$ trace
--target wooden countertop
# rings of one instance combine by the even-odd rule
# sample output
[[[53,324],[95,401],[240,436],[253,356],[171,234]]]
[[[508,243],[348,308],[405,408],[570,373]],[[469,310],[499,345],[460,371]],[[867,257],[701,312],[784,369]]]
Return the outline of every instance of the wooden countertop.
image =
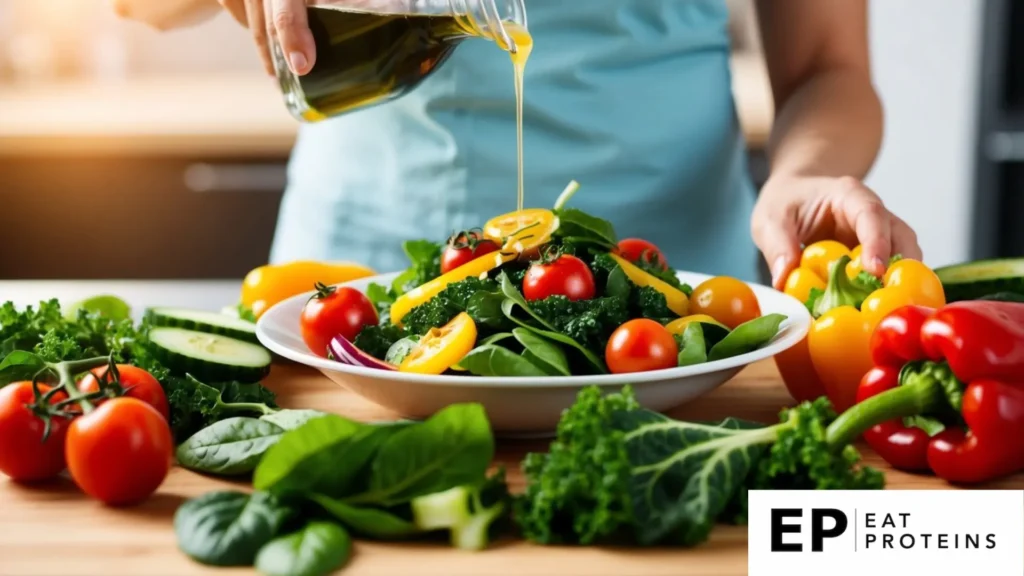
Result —
[[[204,156],[239,155],[288,155],[299,125],[287,112],[274,79],[251,74],[201,77],[163,77],[104,84],[72,81],[32,86],[0,86],[0,157],[33,154],[199,155]],[[748,54],[733,57],[733,78],[738,114],[748,141],[754,146],[761,146],[767,138],[773,114],[772,100],[762,59]]]
[[[250,573],[246,570],[209,569],[192,562],[176,550],[171,524],[175,509],[187,498],[233,485],[175,468],[159,492],[150,501],[133,509],[107,509],[81,496],[68,480],[47,487],[27,488],[0,478],[0,576],[74,575],[79,576],[173,576]],[[718,526],[709,542],[694,549],[620,549],[540,547],[517,541],[502,542],[486,552],[468,553],[437,545],[356,543],[352,562],[341,573],[347,576],[392,576],[398,573],[421,576],[499,576],[503,575],[616,576],[736,576],[747,573],[746,528]],[[771,361],[751,366],[721,388],[670,413],[677,418],[710,419],[731,416],[768,422],[775,420],[779,407],[790,401]],[[322,375],[294,365],[275,366],[268,382],[284,407],[315,407],[362,420],[396,416],[334,385]],[[888,470],[876,456],[863,449],[867,463],[887,471],[888,489],[948,489],[944,482],[924,476],[913,476]],[[514,488],[523,486],[518,464],[526,451],[544,449],[544,442],[499,442],[498,461],[506,465]],[[986,488],[1024,488],[1024,475],[1018,475]]]

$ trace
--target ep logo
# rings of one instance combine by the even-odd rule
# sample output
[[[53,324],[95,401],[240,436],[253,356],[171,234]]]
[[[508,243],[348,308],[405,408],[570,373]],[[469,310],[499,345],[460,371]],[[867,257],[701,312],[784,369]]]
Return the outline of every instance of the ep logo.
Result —
[[[825,540],[838,537],[845,533],[849,525],[848,517],[843,511],[833,508],[812,508],[809,515],[805,515],[804,509],[799,508],[770,508],[770,518],[771,552],[804,552],[803,539],[799,536],[786,536],[790,535],[801,535],[809,518],[810,548],[811,552],[823,552]]]

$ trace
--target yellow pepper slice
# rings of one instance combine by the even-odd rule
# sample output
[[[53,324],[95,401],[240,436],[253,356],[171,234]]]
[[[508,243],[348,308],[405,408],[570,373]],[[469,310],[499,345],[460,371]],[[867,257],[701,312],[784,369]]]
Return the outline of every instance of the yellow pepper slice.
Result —
[[[530,255],[545,244],[549,243],[559,224],[558,218],[553,211],[545,209],[527,209],[525,210],[512,212],[493,218],[486,223],[483,229],[484,236],[501,246],[503,252],[511,252],[517,255]]]
[[[515,254],[493,252],[479,257],[400,296],[392,305],[390,309],[390,317],[393,324],[400,325],[402,318],[414,308],[430,300],[451,284],[473,277],[479,277],[515,258]]]
[[[294,261],[282,264],[261,266],[250,271],[242,282],[240,302],[258,317],[275,304],[292,296],[313,290],[315,283],[320,282],[329,286],[375,275],[375,271],[367,267],[358,264],[347,262]]]
[[[614,254],[609,254],[619,265],[629,280],[638,286],[650,286],[665,296],[668,308],[681,317],[687,316],[689,309],[689,300],[686,294],[640,268],[618,255]]]
[[[672,334],[682,335],[688,325],[694,322],[701,323],[717,325],[727,332],[729,331],[729,328],[719,322],[711,316],[704,314],[695,314],[676,319],[666,325],[666,329]]]
[[[422,337],[397,368],[402,372],[439,375],[455,365],[471,351],[476,343],[477,331],[474,321],[467,313],[462,312],[447,324],[439,328],[435,327]]]

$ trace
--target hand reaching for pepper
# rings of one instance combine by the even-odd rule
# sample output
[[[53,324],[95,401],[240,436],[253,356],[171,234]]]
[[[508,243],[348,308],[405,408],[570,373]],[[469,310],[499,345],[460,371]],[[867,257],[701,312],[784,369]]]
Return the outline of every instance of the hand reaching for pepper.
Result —
[[[781,291],[790,272],[800,264],[801,245],[825,239],[834,239],[849,246],[862,245],[862,269],[880,277],[885,271],[888,259],[895,254],[920,261],[922,253],[915,233],[906,222],[887,210],[879,197],[859,180],[851,177],[826,177],[786,176],[770,178],[763,188],[752,217],[752,232],[755,243],[763,253],[770,268],[774,286]]]

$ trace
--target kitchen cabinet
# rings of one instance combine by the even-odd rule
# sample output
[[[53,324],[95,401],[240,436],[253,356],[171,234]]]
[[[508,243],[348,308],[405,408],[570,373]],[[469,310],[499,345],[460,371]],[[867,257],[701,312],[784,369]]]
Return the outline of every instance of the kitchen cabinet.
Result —
[[[0,246],[4,247],[0,261],[0,279],[197,279],[238,278],[267,260],[286,177],[286,156],[198,157],[80,155],[0,158]]]

